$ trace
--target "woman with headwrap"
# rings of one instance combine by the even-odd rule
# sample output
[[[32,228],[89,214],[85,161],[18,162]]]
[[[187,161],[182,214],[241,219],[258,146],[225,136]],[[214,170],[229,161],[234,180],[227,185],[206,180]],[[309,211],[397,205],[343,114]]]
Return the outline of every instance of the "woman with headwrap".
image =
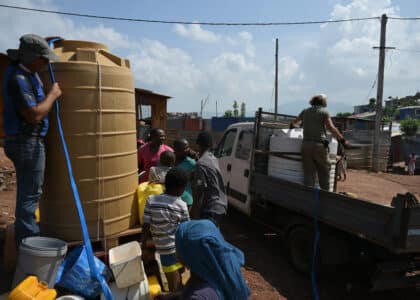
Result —
[[[241,267],[244,263],[244,256],[242,251],[225,241],[218,228],[210,220],[193,220],[181,223],[176,232],[176,243],[177,255],[184,265],[190,269],[191,273],[191,278],[187,283],[181,295],[178,299],[187,300],[197,299],[210,300],[243,300],[248,299],[250,293],[241,272]],[[170,299],[162,297],[161,299]]]

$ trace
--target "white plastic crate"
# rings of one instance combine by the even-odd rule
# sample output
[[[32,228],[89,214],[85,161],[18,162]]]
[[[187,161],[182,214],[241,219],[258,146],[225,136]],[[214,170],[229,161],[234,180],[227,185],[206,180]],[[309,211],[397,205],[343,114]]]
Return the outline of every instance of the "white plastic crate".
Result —
[[[141,282],[146,279],[144,268],[141,258],[141,251],[140,244],[134,241],[123,245],[118,246],[109,250],[109,263],[115,279],[116,285],[119,288],[125,288]]]
[[[268,175],[274,177],[301,184],[303,184],[303,170],[301,161],[296,161],[295,159],[301,159],[301,147],[303,136],[303,129],[278,129],[270,138],[270,152],[278,152],[288,154],[283,157],[279,157],[272,155],[269,156],[268,165]],[[330,136],[328,136],[330,142],[329,146],[330,150],[330,158],[331,166],[329,182],[330,182],[329,190],[333,191],[334,187],[335,171],[335,162],[337,151],[338,142]]]

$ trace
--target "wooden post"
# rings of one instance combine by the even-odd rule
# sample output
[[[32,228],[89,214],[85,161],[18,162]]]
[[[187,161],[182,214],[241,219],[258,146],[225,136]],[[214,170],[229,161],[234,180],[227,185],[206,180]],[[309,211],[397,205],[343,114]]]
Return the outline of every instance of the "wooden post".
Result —
[[[387,15],[383,14],[381,17],[381,24],[380,41],[379,54],[378,77],[377,93],[376,102],[376,108],[375,129],[373,145],[373,164],[372,162],[373,171],[378,172],[380,167],[379,158],[379,151],[382,115],[383,88],[384,76],[385,57],[386,43],[386,33]]]
[[[278,38],[276,38],[276,44],[275,61],[275,111],[274,111],[277,115],[278,111]]]

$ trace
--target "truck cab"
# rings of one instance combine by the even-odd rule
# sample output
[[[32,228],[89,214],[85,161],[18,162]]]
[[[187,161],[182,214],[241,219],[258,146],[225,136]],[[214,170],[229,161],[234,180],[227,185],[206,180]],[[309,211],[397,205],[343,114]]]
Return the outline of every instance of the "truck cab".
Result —
[[[251,166],[252,148],[254,136],[254,123],[248,122],[234,124],[228,127],[215,151],[215,156],[218,158],[220,167],[226,188],[229,204],[247,215],[251,215],[251,202],[249,190]]]

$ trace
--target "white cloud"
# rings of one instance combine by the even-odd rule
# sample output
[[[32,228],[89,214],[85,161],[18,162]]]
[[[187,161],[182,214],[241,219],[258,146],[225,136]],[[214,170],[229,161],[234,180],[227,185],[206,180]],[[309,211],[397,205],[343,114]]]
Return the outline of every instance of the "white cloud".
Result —
[[[74,39],[94,41],[106,44],[111,50],[118,49],[130,49],[139,47],[137,43],[130,41],[129,37],[116,31],[115,29],[99,24],[95,26],[88,26],[76,24],[69,19],[58,15],[38,13],[25,12],[7,9],[2,9],[0,12],[0,28],[7,28],[7,30],[2,30],[0,37],[0,50],[4,51],[9,48],[14,48],[18,47],[19,37],[27,33],[35,33],[42,36],[60,36],[66,39]],[[54,3],[48,0],[36,1],[24,0],[20,5],[26,7],[30,7],[44,9],[55,9]]]
[[[301,71],[299,65],[295,59],[289,56],[287,56],[279,59],[279,75],[282,79],[283,80],[301,80],[303,77],[304,79],[304,75]]]
[[[137,81],[141,83],[143,87],[150,87],[154,89],[158,89],[165,93],[175,96],[179,93],[184,94],[183,90],[195,89],[202,79],[204,74],[193,64],[190,56],[183,50],[175,48],[171,48],[158,41],[145,39],[140,43],[139,54],[132,54],[128,56],[131,62],[133,72]]]
[[[315,91],[321,89],[328,93],[332,102],[339,101],[355,105],[364,103],[378,72],[378,51],[371,48],[379,45],[380,25],[380,20],[366,21],[348,22],[321,27],[319,39],[315,39],[305,47],[305,57],[302,62],[298,61],[301,69],[305,74],[305,86],[303,91]],[[408,53],[396,50],[389,50],[386,55],[385,70],[384,99],[389,95],[398,96],[403,96],[415,93],[418,88],[418,76],[417,71],[420,67],[420,61]],[[344,2],[347,4],[335,4],[331,12],[330,19],[343,19],[365,17],[378,17],[385,13],[389,16],[399,16],[401,9],[390,0],[354,0]],[[389,19],[387,26],[387,46],[395,46],[402,49],[415,49],[419,47],[418,33],[420,29],[418,22],[403,22]]]
[[[214,43],[220,41],[220,36],[216,34],[211,31],[203,29],[200,24],[192,24],[188,25],[176,24],[174,27],[174,32],[183,37],[186,38],[201,42],[208,43]]]

